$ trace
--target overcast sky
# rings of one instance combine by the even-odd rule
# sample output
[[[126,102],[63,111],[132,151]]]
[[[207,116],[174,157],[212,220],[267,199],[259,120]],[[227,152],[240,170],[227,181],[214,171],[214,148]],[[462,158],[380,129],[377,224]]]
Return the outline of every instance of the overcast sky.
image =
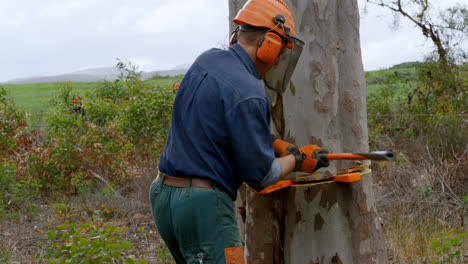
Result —
[[[116,58],[127,59],[145,71],[169,69],[184,64],[190,64],[203,50],[224,45],[229,36],[228,25],[228,0],[87,0],[0,0],[0,82],[25,77],[62,74],[89,68],[116,66]],[[367,14],[361,13],[361,40],[364,69],[371,70],[385,68],[401,62],[420,60],[431,48],[430,42],[426,42],[419,31],[403,19],[399,31],[391,30],[392,17],[386,12],[372,6]],[[448,2],[464,3],[464,0],[448,0]]]

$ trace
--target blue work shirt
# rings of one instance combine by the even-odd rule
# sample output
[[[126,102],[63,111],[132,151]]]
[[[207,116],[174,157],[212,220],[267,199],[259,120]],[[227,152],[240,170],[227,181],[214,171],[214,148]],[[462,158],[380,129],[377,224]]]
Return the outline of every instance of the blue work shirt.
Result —
[[[224,189],[235,201],[238,189],[244,181],[255,190],[259,191],[272,184],[276,183],[280,174],[281,166],[275,158],[270,131],[270,103],[266,96],[262,82],[258,80],[258,75],[253,61],[240,45],[236,44],[227,50],[211,49],[201,54],[195,61],[183,78],[173,104],[172,119],[164,152],[159,160],[159,170],[163,173],[176,177],[184,177],[208,179]]]

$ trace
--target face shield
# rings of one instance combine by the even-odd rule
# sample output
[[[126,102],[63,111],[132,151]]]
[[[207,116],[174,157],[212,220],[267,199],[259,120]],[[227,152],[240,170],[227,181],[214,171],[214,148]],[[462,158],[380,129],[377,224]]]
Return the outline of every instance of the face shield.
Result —
[[[289,36],[286,44],[284,45],[283,50],[280,54],[278,58],[278,63],[271,68],[265,75],[264,80],[265,85],[270,89],[276,91],[283,94],[286,90],[296,66],[303,49],[304,42],[296,38]]]

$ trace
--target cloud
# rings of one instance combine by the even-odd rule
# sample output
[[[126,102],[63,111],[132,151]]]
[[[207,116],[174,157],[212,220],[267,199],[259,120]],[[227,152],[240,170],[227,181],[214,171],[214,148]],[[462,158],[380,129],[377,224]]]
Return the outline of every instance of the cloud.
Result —
[[[139,71],[148,71],[155,70],[155,66],[153,62],[150,58],[146,57],[130,57],[126,59],[134,65],[137,66]]]
[[[421,61],[425,55],[429,54],[431,50],[431,43],[426,41],[422,34],[411,22],[404,18],[400,19],[398,28],[393,28],[393,14],[385,9],[368,4],[368,13],[361,12],[360,30],[361,48],[364,68],[366,71],[387,68],[399,63],[411,61]]]
[[[158,33],[179,32],[193,30],[195,31],[212,23],[219,24],[219,20],[216,20],[220,11],[218,8],[220,4],[214,4],[215,0],[201,0],[197,1],[189,0],[169,0],[156,7],[151,12],[136,21],[135,28],[140,31],[147,33]]]
[[[24,12],[20,12],[12,3],[7,1],[8,0],[0,0],[0,29],[7,30],[14,30],[26,25],[28,20],[28,16]]]
[[[10,30],[14,30],[20,28],[25,25],[27,24],[27,17],[23,15],[20,15],[7,20],[1,23],[0,24],[0,28],[2,28]]]
[[[44,6],[40,12],[39,15],[43,18],[54,20],[62,20],[67,19],[72,16],[80,13],[80,9],[89,9],[91,6],[91,2],[87,0],[74,1],[72,0],[65,1],[56,1]]]

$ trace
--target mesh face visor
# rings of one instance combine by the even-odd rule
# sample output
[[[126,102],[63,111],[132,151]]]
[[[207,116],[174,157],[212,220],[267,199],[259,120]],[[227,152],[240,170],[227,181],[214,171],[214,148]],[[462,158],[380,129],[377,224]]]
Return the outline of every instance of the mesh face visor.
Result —
[[[298,39],[293,37],[289,37],[289,43],[284,47],[284,51],[280,54],[278,60],[278,64],[273,66],[266,74],[264,78],[264,82],[266,86],[270,89],[281,93],[285,92],[290,81],[290,79],[295,69],[297,63],[302,52],[304,42]]]

